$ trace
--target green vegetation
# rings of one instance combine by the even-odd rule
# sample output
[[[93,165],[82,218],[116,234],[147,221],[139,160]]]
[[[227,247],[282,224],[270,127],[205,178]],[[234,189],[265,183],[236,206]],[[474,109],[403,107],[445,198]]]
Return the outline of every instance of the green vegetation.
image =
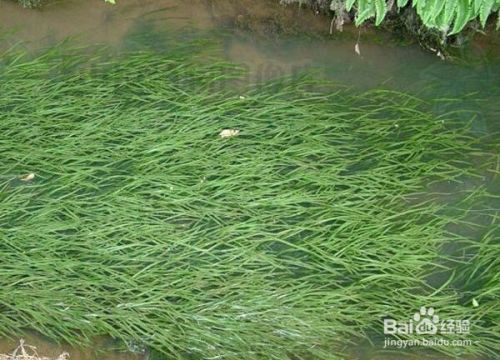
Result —
[[[460,33],[470,22],[478,22],[484,28],[490,15],[497,13],[497,30],[500,25],[500,0],[376,0],[282,0],[283,3],[305,3],[333,12],[335,20],[341,24],[346,17],[350,17],[354,19],[356,25],[359,26],[370,19],[374,19],[377,26],[381,24],[387,17],[389,13],[400,12],[393,17],[403,18],[412,13],[404,10],[414,9],[425,29],[429,30],[437,29],[444,37]]]
[[[374,17],[376,25],[379,25],[384,19],[388,11],[394,6],[400,9],[410,5],[415,8],[424,25],[429,28],[436,28],[446,34],[451,35],[459,33],[469,21],[479,19],[484,28],[488,17],[493,13],[499,11],[500,5],[500,0],[396,0],[333,0],[332,5],[336,2],[343,2],[347,11],[351,11],[354,7],[356,10],[356,24],[360,25],[368,19]]]
[[[8,337],[30,327],[54,339],[78,343],[100,334],[141,343],[173,358],[212,359],[339,359],[362,339],[370,338],[380,350],[383,317],[406,320],[423,305],[437,307],[442,318],[467,319],[473,323],[469,338],[480,343],[462,348],[446,347],[436,349],[450,355],[493,354],[498,350],[499,316],[499,244],[494,241],[498,225],[498,211],[492,210],[495,198],[488,184],[499,179],[498,154],[488,145],[495,134],[476,136],[469,130],[475,119],[464,111],[435,114],[431,106],[455,101],[440,99],[430,103],[406,94],[382,90],[359,93],[316,80],[312,76],[278,81],[249,89],[239,86],[242,70],[216,59],[192,55],[205,45],[191,42],[162,54],[142,52],[120,56],[84,55],[85,51],[56,48],[33,58],[12,50],[2,54],[0,66],[0,240],[0,335]],[[220,138],[221,129],[240,129],[238,136]]]

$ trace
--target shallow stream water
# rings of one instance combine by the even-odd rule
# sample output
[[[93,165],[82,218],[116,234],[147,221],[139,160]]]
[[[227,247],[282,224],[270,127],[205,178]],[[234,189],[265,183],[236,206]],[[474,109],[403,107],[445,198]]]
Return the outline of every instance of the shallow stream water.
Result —
[[[221,54],[228,60],[242,65],[248,69],[248,83],[256,83],[272,78],[297,74],[306,69],[312,69],[326,78],[343,85],[360,89],[384,88],[409,91],[431,100],[434,96],[460,98],[460,107],[466,107],[476,112],[477,118],[472,127],[480,134],[498,130],[498,100],[500,96],[500,36],[478,36],[473,45],[462,54],[463,59],[454,62],[444,61],[435,55],[424,51],[416,45],[404,45],[384,33],[370,29],[359,30],[347,27],[345,33],[329,36],[330,21],[310,11],[293,6],[281,7],[277,1],[143,0],[117,0],[118,5],[112,6],[100,0],[80,0],[56,1],[39,10],[22,9],[16,2],[0,0],[0,26],[2,31],[11,33],[1,45],[2,49],[19,43],[32,51],[56,44],[69,37],[84,45],[105,44],[117,49],[131,49],[152,48],[168,52],[169,42],[165,39],[208,37],[216,40]],[[37,346],[40,355],[55,356],[64,351],[70,352],[72,359],[134,359],[144,357],[138,354],[111,352],[96,355],[95,349],[85,350],[56,345],[32,333],[26,339],[27,343]],[[386,354],[374,355],[369,344],[353,352],[353,358],[365,359],[388,358]],[[16,340],[0,340],[0,353],[10,353],[16,346]],[[360,56],[353,50],[359,37]],[[441,191],[454,191],[451,185]],[[100,342],[98,348],[108,348]],[[437,112],[450,109],[435,108]]]

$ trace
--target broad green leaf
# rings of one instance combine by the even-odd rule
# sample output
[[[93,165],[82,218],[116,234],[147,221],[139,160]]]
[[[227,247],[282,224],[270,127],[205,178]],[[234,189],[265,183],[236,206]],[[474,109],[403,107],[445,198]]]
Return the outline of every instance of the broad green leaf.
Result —
[[[358,14],[363,12],[367,9],[369,4],[371,0],[358,0],[357,3],[357,10]]]
[[[365,8],[365,9],[362,13],[358,13],[357,17],[355,22],[357,26],[358,26],[368,19],[369,18],[373,17],[375,14],[375,10],[373,6],[371,7]]]
[[[359,0],[358,3],[358,11],[357,13],[355,23],[357,27],[369,18],[374,16],[375,14],[375,9],[372,0]]]
[[[457,3],[456,0],[447,0],[449,1],[445,1],[445,4],[444,11],[441,18],[439,24],[442,30],[449,28],[455,16],[455,8],[457,7]]]
[[[431,8],[432,4],[431,5],[432,0],[426,0],[428,1],[422,0],[420,0],[413,3],[414,7],[416,7],[416,9],[417,13],[424,23],[425,25],[432,16]]]
[[[473,6],[474,12],[475,14],[479,13],[480,10],[484,2],[488,0],[473,0]],[[494,0],[493,1],[494,3]]]
[[[345,6],[345,7],[347,11],[351,11],[352,7],[353,7],[354,3],[356,0],[347,0]]]
[[[376,14],[375,13],[374,9],[367,8],[364,12],[357,15],[355,23],[357,27],[358,26],[361,25],[363,22],[372,17]]]
[[[481,24],[484,28],[486,24],[486,22],[490,14],[495,3],[495,0],[484,0],[480,9],[479,15]]]
[[[458,1],[458,5],[456,8],[456,15],[452,31],[449,35],[455,34],[461,31],[470,19],[470,10],[469,1],[467,0],[460,0]]]
[[[387,12],[387,8],[385,0],[375,0],[376,16],[376,20],[375,24],[378,26],[383,20],[384,19]]]
[[[415,9],[416,6],[418,10],[419,7],[420,9],[425,8],[426,4],[426,0],[413,0],[412,4]]]
[[[428,4],[428,11],[427,9],[424,15],[420,15],[424,24],[429,27],[435,27],[437,19],[440,15],[443,10],[445,3],[445,1],[441,0],[430,0]]]
[[[397,0],[397,7],[401,8],[411,4],[416,10],[424,25],[429,28],[437,28],[452,35],[460,32],[470,20],[479,18],[481,25],[485,27],[490,14],[500,11],[500,0],[412,0],[411,3],[407,0]],[[376,16],[375,23],[377,26],[383,21],[388,12],[386,0],[344,0],[346,10],[351,11],[354,7],[356,10],[356,25],[358,26],[370,18]],[[497,25],[500,26],[500,18]]]

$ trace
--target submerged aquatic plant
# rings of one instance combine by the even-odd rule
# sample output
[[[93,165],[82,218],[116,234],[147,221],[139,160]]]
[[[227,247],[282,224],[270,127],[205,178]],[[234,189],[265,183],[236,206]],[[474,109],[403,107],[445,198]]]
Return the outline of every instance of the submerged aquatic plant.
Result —
[[[30,327],[54,339],[78,343],[100,334],[143,344],[172,358],[279,359],[290,358],[341,359],[351,346],[368,337],[379,346],[383,317],[406,319],[422,306],[435,306],[443,317],[472,320],[471,339],[480,341],[472,347],[437,349],[447,354],[493,354],[498,330],[498,245],[493,241],[499,213],[490,209],[494,198],[484,180],[498,176],[498,156],[453,113],[433,114],[431,104],[407,94],[381,90],[359,93],[310,77],[280,80],[248,89],[236,88],[242,70],[228,63],[192,56],[198,44],[185,44],[164,54],[141,52],[108,58],[55,49],[35,57],[10,52],[4,53],[0,77],[0,182],[0,335],[11,335]],[[450,224],[471,229],[465,235],[448,228]],[[238,129],[238,136],[219,136],[227,129]],[[452,197],[438,189],[444,184],[454,193]]]

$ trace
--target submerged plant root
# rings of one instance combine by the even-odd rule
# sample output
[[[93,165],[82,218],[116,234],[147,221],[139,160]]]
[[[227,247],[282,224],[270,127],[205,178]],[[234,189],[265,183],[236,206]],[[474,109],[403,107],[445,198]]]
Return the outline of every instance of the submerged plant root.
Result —
[[[5,354],[0,354],[0,360],[65,360],[69,359],[69,354],[65,352],[60,355],[56,358],[51,358],[38,355],[35,347],[26,344],[22,338],[18,347],[14,350],[12,354],[9,355]]]

